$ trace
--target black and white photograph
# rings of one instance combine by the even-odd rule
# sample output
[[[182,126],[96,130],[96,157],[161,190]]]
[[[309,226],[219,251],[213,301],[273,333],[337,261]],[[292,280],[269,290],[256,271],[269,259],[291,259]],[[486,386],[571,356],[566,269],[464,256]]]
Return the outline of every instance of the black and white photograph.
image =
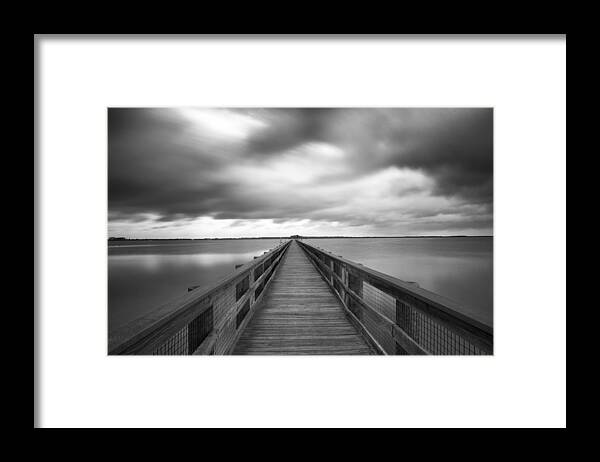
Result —
[[[323,34],[34,34],[34,428],[307,429],[566,428],[566,34]]]
[[[188,355],[488,355],[493,354],[493,108],[108,108],[108,300],[109,354]]]

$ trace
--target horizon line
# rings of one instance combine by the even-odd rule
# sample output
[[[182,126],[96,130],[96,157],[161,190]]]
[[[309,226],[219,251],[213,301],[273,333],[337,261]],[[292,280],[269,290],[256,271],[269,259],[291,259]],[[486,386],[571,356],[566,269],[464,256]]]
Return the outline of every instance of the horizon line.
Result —
[[[348,238],[427,238],[471,237],[493,237],[493,234],[480,234],[474,235],[455,234],[451,235],[402,235],[398,236],[394,235],[372,236],[351,236],[339,235],[296,235],[303,239]],[[109,236],[107,240],[223,240],[246,239],[293,239],[294,237],[285,235],[287,236],[260,236],[252,237],[248,236],[234,237],[173,237],[169,238],[147,237],[135,237]]]

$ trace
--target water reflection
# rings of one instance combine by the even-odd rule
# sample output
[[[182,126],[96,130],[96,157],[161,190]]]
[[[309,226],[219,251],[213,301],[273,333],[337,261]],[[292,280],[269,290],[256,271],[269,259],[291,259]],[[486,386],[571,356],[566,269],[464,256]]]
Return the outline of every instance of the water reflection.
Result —
[[[245,253],[208,253],[204,254],[200,253],[194,254],[168,254],[114,255],[110,256],[110,262],[113,267],[123,266],[128,267],[136,267],[143,271],[162,271],[171,267],[188,266],[190,267],[209,268],[226,264],[231,267],[241,261],[248,261],[252,260],[254,256],[257,256],[256,252],[247,252]]]
[[[168,301],[187,293],[187,288],[193,286],[207,287],[235,270],[235,265],[246,263],[279,244],[278,240],[239,240],[234,241],[145,241],[110,244],[108,251],[108,316],[109,330],[140,316]]]

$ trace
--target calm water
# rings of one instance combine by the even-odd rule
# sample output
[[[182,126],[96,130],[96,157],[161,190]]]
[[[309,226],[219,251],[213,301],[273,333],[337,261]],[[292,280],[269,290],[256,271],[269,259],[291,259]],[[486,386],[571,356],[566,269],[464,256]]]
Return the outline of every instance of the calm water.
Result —
[[[108,250],[108,316],[109,330],[127,322],[173,299],[185,294],[190,286],[207,287],[234,271],[236,264],[246,263],[267,250],[279,245],[279,239],[226,240],[204,241],[183,240],[179,241],[134,241],[110,242]]]
[[[458,238],[426,238],[352,239],[314,239],[305,241],[343,257],[405,281],[417,282],[421,287],[449,298],[459,303],[466,314],[477,316],[481,320],[492,325],[493,313],[493,237],[472,237]]]
[[[236,264],[244,263],[279,244],[277,239],[254,240],[184,241],[130,241],[110,243],[108,253],[108,310],[109,330],[127,322],[174,298],[186,293],[189,286],[198,285],[205,288],[233,271]],[[406,281],[418,282],[420,286],[459,302],[464,308],[465,314],[475,314],[487,323],[492,324],[493,296],[493,279],[492,238],[478,238],[357,239],[313,239],[308,242],[364,265]]]

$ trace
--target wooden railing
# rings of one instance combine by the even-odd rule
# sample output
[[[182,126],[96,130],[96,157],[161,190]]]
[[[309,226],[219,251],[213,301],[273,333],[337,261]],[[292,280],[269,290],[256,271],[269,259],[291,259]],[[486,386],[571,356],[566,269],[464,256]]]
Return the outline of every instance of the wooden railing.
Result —
[[[461,313],[458,305],[454,302],[429,291],[420,288],[417,284],[405,282],[348,260],[302,241],[297,241],[321,275],[331,287],[347,311],[348,317],[376,351],[382,354],[427,355],[493,355],[493,329],[486,324]]]
[[[206,289],[194,289],[178,299],[166,304],[144,316],[131,322],[109,334],[108,355],[177,355],[200,354],[229,354],[252,315],[255,307],[260,301],[272,279],[275,272],[291,241],[287,241],[237,269],[219,282]]]

